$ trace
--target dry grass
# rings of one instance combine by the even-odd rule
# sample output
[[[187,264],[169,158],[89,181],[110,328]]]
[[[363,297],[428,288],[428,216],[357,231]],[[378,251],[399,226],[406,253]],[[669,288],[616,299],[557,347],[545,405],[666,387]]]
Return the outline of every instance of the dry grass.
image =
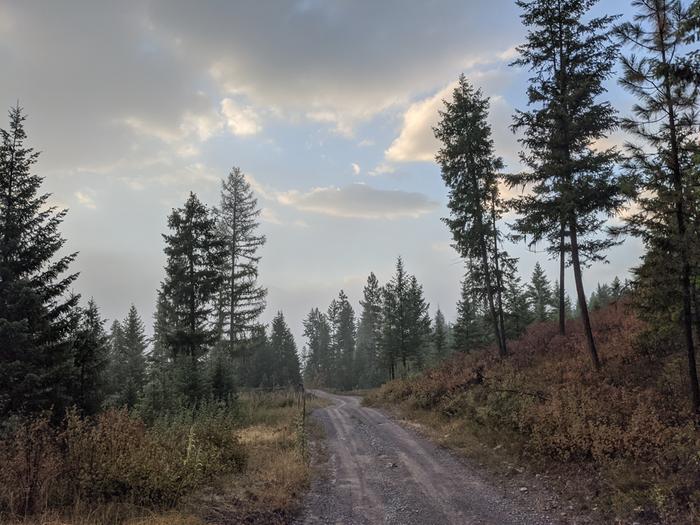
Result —
[[[43,509],[24,518],[0,518],[0,522],[15,525],[198,525],[216,523],[256,523],[265,524],[286,523],[298,509],[301,498],[309,484],[310,470],[305,449],[307,428],[301,423],[299,397],[294,392],[256,393],[242,393],[236,412],[237,428],[230,438],[242,458],[241,468],[222,470],[196,486],[192,486],[179,497],[174,505],[152,505],[136,504],[132,498],[101,501],[97,499],[81,498],[61,507],[52,506],[50,500],[44,501]],[[307,411],[311,410],[321,401],[307,398]],[[60,480],[54,475],[50,480],[51,486]],[[136,457],[142,457],[142,451],[134,451]],[[129,459],[121,456],[120,465]],[[161,427],[161,431],[167,433],[168,427]],[[221,433],[214,433],[214,437],[221,437]]]

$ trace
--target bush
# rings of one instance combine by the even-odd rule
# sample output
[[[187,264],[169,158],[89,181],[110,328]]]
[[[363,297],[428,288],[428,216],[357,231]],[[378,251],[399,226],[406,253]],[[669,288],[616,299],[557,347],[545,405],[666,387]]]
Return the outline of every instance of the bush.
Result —
[[[73,506],[82,501],[89,501],[92,505],[114,501],[159,508],[174,506],[182,496],[205,484],[221,474],[239,471],[244,467],[245,456],[236,436],[237,422],[229,407],[211,404],[194,411],[185,411],[147,427],[141,419],[124,409],[110,409],[93,419],[80,417],[76,412],[69,412],[61,429],[53,429],[46,418],[19,423],[0,442],[0,512],[10,515],[25,515],[43,510],[50,506]]]

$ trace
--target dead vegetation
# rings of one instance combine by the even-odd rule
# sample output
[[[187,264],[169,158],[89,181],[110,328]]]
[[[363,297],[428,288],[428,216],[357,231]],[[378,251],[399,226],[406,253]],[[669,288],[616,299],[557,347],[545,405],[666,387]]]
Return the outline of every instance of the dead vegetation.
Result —
[[[299,396],[293,392],[241,393],[234,407],[206,407],[196,413],[184,413],[172,418],[164,418],[148,426],[138,417],[123,410],[106,411],[94,420],[82,419],[72,412],[58,429],[42,418],[20,424],[0,442],[0,522],[13,524],[84,525],[128,524],[133,525],[193,525],[205,523],[283,523],[295,512],[309,481],[309,467],[305,448],[307,428],[302,420]],[[311,399],[309,410],[319,401]]]
[[[608,519],[633,516],[637,520],[671,523],[696,523],[700,521],[700,437],[687,398],[683,354],[675,347],[673,333],[661,341],[659,334],[650,333],[625,304],[615,304],[595,314],[592,322],[605,366],[597,373],[589,365],[579,324],[573,320],[567,327],[567,337],[559,336],[555,322],[532,325],[521,339],[511,342],[512,356],[500,361],[492,349],[456,356],[441,366],[413,378],[390,382],[368,398],[367,402],[399,406],[406,417],[428,424],[444,443],[464,450],[470,456],[488,462],[494,448],[513,463],[529,462],[539,473],[554,468],[560,477],[570,471],[591,504],[606,510]]]

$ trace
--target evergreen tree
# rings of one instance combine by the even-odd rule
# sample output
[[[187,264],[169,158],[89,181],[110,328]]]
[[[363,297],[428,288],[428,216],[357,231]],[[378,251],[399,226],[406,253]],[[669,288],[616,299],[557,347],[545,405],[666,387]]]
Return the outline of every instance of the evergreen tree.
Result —
[[[330,351],[334,361],[334,386],[344,390],[349,390],[355,386],[355,378],[353,377],[356,329],[354,312],[345,293],[341,290],[337,299],[331,302],[328,312],[328,319],[330,327]]]
[[[307,383],[313,386],[329,386],[333,371],[330,365],[330,328],[326,316],[317,308],[313,308],[309,313],[304,321],[304,336],[307,340],[306,351],[304,361],[304,378]]]
[[[242,351],[238,346],[238,341],[245,341],[257,325],[258,319],[265,307],[266,290],[257,283],[259,257],[258,250],[265,244],[265,237],[257,233],[260,210],[256,199],[250,186],[241,170],[235,166],[222,184],[220,207],[216,211],[218,229],[225,246],[222,269],[221,306],[220,310],[223,335],[232,354],[239,355]]]
[[[391,280],[383,289],[382,320],[383,318],[381,345],[381,355],[382,361],[387,370],[389,378],[393,380],[397,377],[398,365],[402,357],[406,355],[405,349],[408,338],[408,330],[406,314],[406,300],[408,292],[408,277],[405,271],[402,259],[398,257],[396,265],[396,273]]]
[[[506,333],[509,338],[516,338],[522,335],[527,327],[534,319],[534,315],[531,309],[527,291],[523,288],[520,278],[514,274],[509,277],[504,294],[505,300],[506,324]]]
[[[181,393],[176,390],[173,375],[172,357],[168,344],[167,336],[169,323],[168,314],[168,303],[163,293],[159,291],[154,317],[152,347],[145,359],[146,365],[146,382],[144,386],[143,406],[142,411],[152,418],[159,414],[170,412],[179,404],[179,397]],[[117,322],[116,327],[120,330],[121,328]],[[111,332],[114,334],[114,324]]]
[[[360,302],[362,309],[358,329],[357,340],[356,363],[355,368],[359,386],[363,388],[376,386],[381,383],[383,377],[380,365],[380,352],[382,321],[382,289],[374,273],[370,273],[363,291],[363,298]]]
[[[102,405],[107,394],[107,379],[105,374],[109,357],[109,338],[104,328],[104,321],[94,300],[90,299],[86,308],[78,310],[80,318],[75,341],[73,359],[74,363],[75,377],[73,384],[73,400],[77,407],[86,415],[92,415],[98,412]]]
[[[136,404],[143,391],[146,377],[146,358],[145,354],[148,344],[143,323],[134,305],[132,305],[125,319],[120,323],[115,322],[112,326],[111,342],[112,346],[110,354],[110,373],[114,390],[111,403],[117,406],[125,406],[132,409]]]
[[[436,158],[441,168],[442,177],[449,190],[449,200],[450,218],[444,220],[451,230],[457,251],[466,259],[478,261],[472,274],[472,278],[482,291],[487,302],[500,355],[507,355],[507,348],[503,324],[502,295],[502,253],[498,246],[499,235],[497,225],[501,211],[498,202],[498,181],[497,172],[503,168],[502,160],[494,155],[494,149],[490,126],[487,121],[489,101],[461,75],[451,101],[445,101],[445,110],[440,112],[441,119],[433,133],[443,143]]]
[[[698,273],[697,248],[700,244],[697,236],[698,212],[698,134],[700,127],[697,111],[700,101],[697,84],[677,73],[684,64],[683,47],[687,34],[684,22],[690,18],[679,0],[649,1],[634,0],[633,5],[636,10],[634,21],[620,25],[616,30],[623,42],[639,53],[623,57],[621,85],[637,98],[632,117],[623,119],[622,127],[641,142],[627,145],[626,171],[636,187],[638,212],[629,217],[630,230],[641,236],[648,250],[642,265],[637,271],[641,296],[646,296],[648,320],[658,320],[656,309],[668,312],[678,311],[684,335],[693,410],[700,415],[700,387],[697,370],[693,329],[693,300]],[[700,330],[700,323],[695,319],[696,329]]]
[[[9,111],[9,129],[0,129],[0,419],[14,413],[32,413],[53,408],[58,415],[71,403],[72,342],[79,316],[74,314],[80,297],[66,293],[78,274],[66,274],[76,254],[58,255],[65,241],[60,235],[59,227],[67,212],[48,205],[49,194],[39,194],[44,178],[32,172],[39,154],[25,145],[27,136],[24,127],[25,116],[19,105]]]
[[[408,293],[406,302],[407,331],[408,338],[404,351],[401,357],[404,370],[408,370],[407,364],[411,363],[414,367],[419,369],[424,365],[425,359],[429,346],[431,331],[431,320],[429,314],[429,305],[424,298],[422,285],[419,284],[415,276],[411,275],[409,281]]]
[[[187,393],[190,402],[195,402],[204,394],[200,366],[204,357],[217,340],[217,329],[211,320],[215,295],[221,286],[221,275],[219,270],[222,266],[224,254],[222,240],[216,233],[214,220],[206,206],[191,192],[183,208],[174,209],[168,219],[168,225],[173,233],[163,236],[166,243],[165,252],[167,257],[166,278],[162,286],[163,295],[168,304],[170,324],[166,338],[177,366],[181,388]]]
[[[432,335],[433,353],[433,360],[435,363],[439,363],[447,357],[448,353],[448,328],[443,313],[438,306],[434,320],[434,326]]]
[[[554,301],[551,286],[541,266],[538,261],[534,268],[530,283],[527,288],[527,296],[532,306],[533,313],[535,321],[548,321],[551,317],[551,313],[550,309]]]
[[[517,232],[528,236],[531,244],[544,240],[549,241],[550,253],[562,256],[564,233],[568,234],[568,243],[585,334],[593,365],[597,370],[600,364],[587,310],[587,299],[583,285],[582,268],[587,262],[603,259],[605,250],[616,243],[611,237],[600,235],[605,219],[619,210],[624,202],[613,167],[619,156],[614,148],[602,150],[592,148],[594,142],[606,137],[616,124],[615,112],[609,103],[596,100],[606,91],[602,83],[610,76],[617,54],[617,48],[609,37],[609,29],[614,17],[586,18],[596,0],[518,0],[517,4],[523,9],[522,20],[528,31],[526,43],[519,47],[520,58],[513,64],[528,67],[533,73],[528,90],[530,110],[517,112],[514,118],[514,129],[524,130],[522,161],[531,168],[530,172],[511,175],[508,182],[514,186],[530,186],[533,192],[514,198],[511,205],[523,216],[514,224]]]
[[[479,304],[479,300],[470,285],[469,273],[467,274],[462,283],[460,299],[457,304],[457,319],[453,328],[453,351],[466,352],[482,347],[490,341],[483,322],[484,317]]]
[[[241,376],[243,385],[255,388],[272,388],[274,379],[273,372],[278,363],[275,363],[274,358],[268,339],[265,325],[259,325],[253,329],[250,339],[247,343],[247,358],[242,362],[243,368]]]
[[[293,336],[287,325],[282,312],[278,312],[271,324],[270,337],[269,343],[273,366],[271,370],[272,382],[272,386],[298,386],[302,384],[299,359],[296,348]]]

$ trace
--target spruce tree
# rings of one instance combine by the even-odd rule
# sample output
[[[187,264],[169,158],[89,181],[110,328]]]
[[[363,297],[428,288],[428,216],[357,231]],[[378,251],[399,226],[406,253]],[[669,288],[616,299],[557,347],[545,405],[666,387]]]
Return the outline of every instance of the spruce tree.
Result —
[[[411,363],[416,369],[422,368],[425,362],[430,340],[431,330],[431,320],[429,314],[429,305],[424,298],[422,285],[419,284],[415,276],[411,275],[409,280],[409,284],[406,303],[406,312],[408,330],[407,333],[408,337],[402,358],[402,362],[407,372],[407,363]]]
[[[106,373],[109,357],[109,338],[104,328],[105,321],[101,316],[97,305],[94,300],[90,298],[86,308],[78,310],[80,318],[74,344],[73,358],[75,374],[72,396],[75,404],[83,414],[92,415],[100,410],[107,394],[107,382]]]
[[[696,262],[698,241],[694,226],[697,216],[697,162],[698,148],[697,137],[700,127],[697,110],[700,101],[697,85],[677,72],[685,59],[682,46],[687,35],[684,22],[690,18],[679,0],[635,0],[632,5],[636,9],[634,21],[622,24],[616,29],[620,39],[636,52],[622,58],[623,75],[620,82],[637,100],[631,117],[623,119],[622,126],[640,142],[627,144],[626,170],[637,190],[636,203],[640,211],[629,218],[630,230],[641,236],[648,250],[637,276],[645,278],[640,283],[652,297],[663,290],[661,300],[651,300],[651,311],[670,299],[679,309],[687,357],[692,407],[700,415],[700,387],[697,370],[693,329],[693,290],[698,274]]]
[[[331,374],[335,371],[330,368],[330,328],[326,316],[317,308],[313,308],[309,313],[303,323],[304,329],[304,336],[307,340],[306,349],[304,359],[304,378],[306,383],[313,386],[329,386]]]
[[[405,271],[402,259],[398,257],[396,265],[396,271],[394,276],[383,288],[382,316],[381,359],[387,370],[388,377],[393,380],[397,377],[398,367],[402,355],[405,355],[405,347],[408,338],[407,333],[408,329],[406,315],[406,301],[408,286],[408,277]]]
[[[438,308],[435,315],[432,335],[433,355],[433,362],[438,363],[444,360],[448,354],[448,328],[443,314],[439,307]]]
[[[113,323],[111,339],[110,365],[109,370],[114,390],[111,400],[111,404],[118,406],[134,407],[142,394],[146,377],[146,358],[145,354],[148,344],[143,323],[134,305],[132,305],[125,319],[120,323]]]
[[[549,320],[551,317],[551,307],[554,302],[551,285],[538,261],[534,268],[531,280],[527,287],[527,296],[530,302],[535,320],[540,322]]]
[[[457,319],[453,328],[453,350],[459,352],[468,352],[482,347],[489,342],[489,337],[485,332],[485,328],[482,322],[483,316],[477,295],[471,287],[469,275],[468,273],[462,281],[461,294],[460,299],[457,304]]]
[[[505,299],[506,333],[509,338],[516,338],[522,335],[529,324],[533,322],[534,317],[526,289],[522,286],[520,277],[512,273],[507,280],[504,295]]]
[[[328,317],[330,328],[330,348],[331,354],[334,358],[334,372],[333,383],[335,387],[345,390],[349,390],[355,386],[356,381],[353,375],[356,333],[355,316],[346,294],[342,289],[337,299],[333,300],[328,311]]]
[[[257,325],[258,319],[265,307],[266,289],[258,284],[258,265],[260,258],[258,251],[265,243],[265,237],[257,233],[259,225],[258,219],[261,212],[252,190],[243,173],[238,167],[234,167],[222,184],[220,205],[216,212],[218,230],[224,242],[224,258],[222,266],[222,281],[220,307],[223,335],[231,355],[238,356],[242,353],[239,341],[245,341]]]
[[[148,416],[153,417],[159,414],[171,411],[178,405],[178,393],[175,388],[173,376],[172,358],[167,339],[167,333],[169,328],[168,309],[168,304],[162,292],[159,291],[154,315],[152,344],[150,352],[146,356],[146,381],[144,386],[143,407]]]
[[[562,257],[563,233],[567,234],[576,287],[588,348],[594,368],[599,369],[600,363],[587,310],[587,299],[583,284],[582,269],[588,262],[604,259],[604,251],[617,242],[612,237],[600,235],[605,220],[618,212],[624,202],[614,170],[618,155],[615,149],[595,149],[591,144],[606,137],[616,126],[615,111],[609,103],[597,100],[605,91],[603,83],[611,74],[619,50],[610,38],[611,16],[592,18],[587,16],[597,0],[517,0],[523,12],[521,18],[528,31],[526,43],[517,48],[520,56],[513,64],[526,67],[533,73],[528,86],[529,110],[516,112],[513,128],[524,132],[522,160],[530,168],[530,172],[511,175],[508,180],[512,186],[530,187],[532,192],[513,199],[511,205],[522,217],[514,224],[517,232],[528,236],[531,244],[544,240],[549,242],[549,252]]]
[[[279,387],[287,386],[290,387],[296,387],[302,384],[299,358],[297,352],[295,341],[281,311],[279,311],[273,320],[271,325],[269,342],[272,360],[272,367],[271,371],[272,381],[272,386]]]
[[[374,273],[370,273],[363,291],[363,298],[360,302],[362,309],[357,334],[356,373],[360,387],[364,388],[376,386],[381,383],[383,376],[380,365],[380,352],[382,321],[382,289]]]
[[[165,251],[167,257],[166,277],[162,285],[162,292],[168,304],[170,325],[167,336],[168,344],[176,361],[181,387],[188,396],[190,402],[195,402],[205,393],[200,366],[204,357],[217,340],[217,331],[212,319],[215,295],[221,288],[221,269],[224,256],[223,243],[216,231],[215,221],[207,207],[192,192],[182,208],[174,209],[167,220],[171,233],[163,236],[166,244]]]
[[[442,177],[449,190],[449,201],[450,217],[444,220],[451,230],[457,251],[466,260],[479,261],[472,273],[472,278],[482,291],[488,305],[493,327],[493,332],[501,356],[508,354],[503,324],[502,295],[502,252],[498,246],[499,234],[497,224],[501,211],[498,196],[498,172],[503,166],[502,160],[495,156],[491,130],[488,120],[489,101],[461,75],[451,101],[444,101],[445,109],[440,112],[440,121],[433,133],[443,143],[435,159],[441,167]]]
[[[22,108],[18,105],[9,111],[9,129],[0,129],[0,419],[17,412],[23,414],[53,409],[58,416],[71,402],[72,344],[79,317],[74,314],[80,297],[67,293],[78,274],[66,274],[76,254],[58,255],[66,241],[60,236],[59,227],[67,212],[48,205],[50,195],[40,193],[44,178],[33,172],[39,154],[26,145],[25,118]]]

